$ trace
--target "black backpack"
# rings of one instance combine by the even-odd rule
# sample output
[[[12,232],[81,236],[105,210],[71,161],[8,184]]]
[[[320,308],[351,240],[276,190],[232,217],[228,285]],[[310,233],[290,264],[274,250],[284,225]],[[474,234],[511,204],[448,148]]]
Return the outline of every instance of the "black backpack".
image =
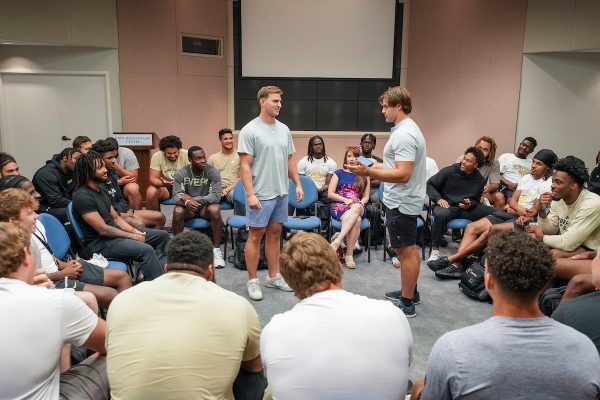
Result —
[[[546,316],[550,317],[552,314],[558,307],[566,289],[566,286],[560,286],[562,287],[551,288],[547,289],[539,298],[539,305],[540,309]]]
[[[384,231],[385,227],[383,221],[381,217],[381,213],[380,208],[373,204],[366,204],[366,215],[370,222],[370,226],[369,228],[371,237],[370,238],[370,242],[371,246],[378,246],[383,244]],[[366,245],[367,242],[366,231],[363,238],[363,243]]]
[[[458,284],[460,290],[467,296],[476,300],[489,302],[489,303],[493,302],[485,287],[484,276],[485,269],[483,260],[475,262],[468,268],[463,273]]]
[[[229,257],[229,261],[233,264],[236,269],[247,270],[245,258],[245,247],[248,237],[248,231],[244,228],[246,227],[242,227],[237,230],[236,236],[234,240],[234,255]],[[265,237],[263,236],[260,247],[260,255],[258,265],[259,270],[263,269],[267,269],[267,263],[265,251]]]

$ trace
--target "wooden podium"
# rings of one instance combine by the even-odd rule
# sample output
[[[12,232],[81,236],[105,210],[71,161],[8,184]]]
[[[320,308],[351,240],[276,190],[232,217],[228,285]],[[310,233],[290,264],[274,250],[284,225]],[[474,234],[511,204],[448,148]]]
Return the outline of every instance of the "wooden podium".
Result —
[[[117,141],[120,147],[127,147],[134,151],[139,163],[140,167],[138,171],[138,182],[142,197],[145,197],[147,187],[149,186],[149,170],[152,151],[154,149],[158,146],[159,138],[154,132],[113,132],[113,136]]]

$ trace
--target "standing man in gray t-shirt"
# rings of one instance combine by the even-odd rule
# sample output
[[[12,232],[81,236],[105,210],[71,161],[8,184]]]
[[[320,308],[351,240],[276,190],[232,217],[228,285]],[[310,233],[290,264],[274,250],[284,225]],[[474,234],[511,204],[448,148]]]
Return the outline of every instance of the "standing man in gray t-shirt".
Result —
[[[421,211],[426,191],[426,147],[425,140],[417,124],[408,116],[413,109],[409,91],[401,87],[392,87],[382,94],[379,99],[386,122],[395,124],[391,130],[391,135],[384,149],[384,165],[378,163],[369,168],[363,163],[348,167],[358,175],[369,176],[384,183],[383,203],[386,211],[386,224],[389,231],[391,247],[395,249],[397,256],[401,263],[401,290],[386,293],[386,297],[392,299],[408,318],[416,316],[415,304],[420,303],[420,297],[417,291],[417,283],[420,267],[420,257],[416,247],[417,231],[417,218]]]
[[[299,202],[304,197],[295,162],[289,162],[295,150],[289,128],[277,120],[282,104],[281,98],[283,91],[275,86],[265,86],[258,91],[257,98],[260,105],[260,114],[240,130],[238,141],[238,151],[240,158],[240,174],[247,197],[246,214],[248,218],[249,234],[245,249],[245,259],[249,278],[247,285],[249,296],[252,300],[262,300],[263,296],[257,276],[257,270],[261,240],[266,232],[266,243],[265,247],[268,266],[268,274],[265,286],[287,291],[292,291],[279,273],[278,261],[280,252],[280,236],[283,223],[287,221],[289,177],[296,183],[296,198]]]
[[[553,279],[554,258],[545,246],[525,233],[514,231],[509,231],[492,236],[489,242],[484,279],[486,288],[493,300],[492,317],[481,323],[444,334],[434,345],[429,358],[422,395],[422,399],[462,399],[467,400],[494,399],[598,399],[600,395],[600,357],[593,343],[588,337],[572,328],[557,322],[543,315],[538,304],[538,297]],[[423,381],[417,381],[413,390],[411,399],[419,399]]]

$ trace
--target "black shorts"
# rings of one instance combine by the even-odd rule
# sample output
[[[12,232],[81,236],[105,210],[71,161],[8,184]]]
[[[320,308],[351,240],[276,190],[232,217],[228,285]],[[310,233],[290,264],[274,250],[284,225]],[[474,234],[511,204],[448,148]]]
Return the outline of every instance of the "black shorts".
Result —
[[[83,267],[83,271],[77,280],[68,279],[68,287],[76,290],[77,291],[82,291],[87,283],[99,286],[104,286],[104,268],[99,267],[96,265],[83,260],[79,260]],[[60,280],[60,281],[55,282],[55,287],[61,289],[65,288],[64,280]]]
[[[517,216],[501,211],[494,211],[493,213],[485,217],[486,218],[493,224],[491,225],[500,224],[506,222],[513,221],[517,219]]]
[[[389,233],[390,241],[390,245],[393,249],[415,245],[417,241],[417,215],[409,215],[401,213],[398,209],[389,209],[384,206],[386,213],[386,225]]]

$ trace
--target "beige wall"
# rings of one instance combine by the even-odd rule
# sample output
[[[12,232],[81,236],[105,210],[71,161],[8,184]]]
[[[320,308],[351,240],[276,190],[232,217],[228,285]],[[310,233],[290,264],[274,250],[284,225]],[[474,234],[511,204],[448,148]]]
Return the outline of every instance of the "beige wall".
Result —
[[[567,51],[594,50],[600,49],[600,2],[596,0],[529,0],[528,4],[527,21],[524,49],[524,53]]]
[[[408,54],[407,86],[413,97],[413,117],[420,126],[427,140],[428,155],[436,160],[440,167],[448,165],[481,135],[493,136],[498,143],[499,153],[513,151],[518,107],[522,54],[527,4],[526,0],[507,1],[503,0],[419,0],[411,2]]]
[[[116,0],[20,0],[16,1],[2,1],[0,5],[0,41],[45,43],[59,45],[101,47],[114,48],[118,47],[116,13]]]
[[[119,53],[123,126],[124,131],[154,131],[160,136],[174,134],[181,137],[185,147],[200,145],[210,154],[220,149],[217,134],[219,129],[227,126],[227,98],[228,94],[226,58],[210,58],[180,55],[180,33],[227,38],[227,2],[219,0],[158,0],[152,1],[122,0],[118,2]],[[224,54],[229,54],[229,50],[225,47]]]

